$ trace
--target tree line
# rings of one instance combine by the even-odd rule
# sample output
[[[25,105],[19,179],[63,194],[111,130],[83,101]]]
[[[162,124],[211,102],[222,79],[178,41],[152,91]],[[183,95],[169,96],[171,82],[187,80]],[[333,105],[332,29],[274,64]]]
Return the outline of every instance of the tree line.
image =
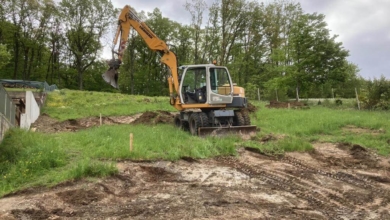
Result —
[[[275,90],[281,98],[303,98],[316,97],[329,98],[333,96],[348,98],[355,97],[355,87],[360,91],[369,91],[376,81],[387,80],[383,79],[366,80],[359,76],[359,69],[357,65],[347,61],[349,53],[337,39],[337,36],[332,36],[325,21],[325,15],[316,13],[306,13],[298,2],[291,0],[276,0],[265,3],[252,0],[217,0],[209,6],[205,0],[188,0],[182,7],[191,18],[190,24],[183,24],[163,17],[161,11],[156,7],[153,12],[137,12],[157,36],[169,44],[171,49],[178,56],[178,63],[182,65],[189,64],[210,63],[215,59],[219,65],[227,65],[235,83],[246,88],[247,96],[254,97],[258,88],[267,99],[275,99]],[[101,80],[101,75],[107,68],[106,61],[101,58],[103,46],[111,43],[119,9],[115,9],[109,0],[63,0],[58,3],[52,0],[0,0],[0,78],[46,81],[51,84],[56,84],[61,88],[114,91]],[[168,94],[167,83],[168,71],[159,61],[158,54],[149,50],[138,34],[131,31],[120,74],[119,85],[123,93],[155,96]]]

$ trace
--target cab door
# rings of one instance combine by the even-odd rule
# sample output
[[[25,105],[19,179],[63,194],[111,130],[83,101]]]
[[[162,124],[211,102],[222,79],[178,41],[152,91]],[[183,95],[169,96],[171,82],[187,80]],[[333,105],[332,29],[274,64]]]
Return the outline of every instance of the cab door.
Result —
[[[229,72],[228,72],[227,68],[223,67],[209,67],[208,70],[208,85],[207,96],[207,103],[210,104],[227,104],[232,103],[233,99],[233,87]]]

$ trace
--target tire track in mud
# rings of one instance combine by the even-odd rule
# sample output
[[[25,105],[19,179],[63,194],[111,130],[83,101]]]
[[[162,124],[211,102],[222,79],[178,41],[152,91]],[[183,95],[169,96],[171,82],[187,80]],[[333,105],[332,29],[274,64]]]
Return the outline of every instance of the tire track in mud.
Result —
[[[270,169],[260,164],[252,164],[241,158],[229,157],[221,157],[217,158],[217,162],[235,169],[247,175],[251,178],[258,179],[278,191],[287,192],[308,203],[312,210],[320,211],[326,218],[334,219],[367,218],[371,215],[372,209],[378,210],[381,206],[387,206],[389,203],[389,191],[382,188],[379,185],[365,177],[348,173],[344,171],[332,172],[325,169],[310,165],[296,158],[289,156],[278,157],[270,156],[267,159],[273,162],[281,163],[285,165],[284,169]],[[343,186],[339,188],[322,184],[318,181],[318,177],[322,177],[323,181],[332,181]],[[373,204],[375,198],[381,200],[380,204]],[[246,154],[250,157],[256,158],[253,152]],[[367,208],[366,200],[371,206]],[[343,189],[344,185],[351,189]],[[365,201],[359,200],[362,197]],[[355,198],[354,194],[359,195]]]

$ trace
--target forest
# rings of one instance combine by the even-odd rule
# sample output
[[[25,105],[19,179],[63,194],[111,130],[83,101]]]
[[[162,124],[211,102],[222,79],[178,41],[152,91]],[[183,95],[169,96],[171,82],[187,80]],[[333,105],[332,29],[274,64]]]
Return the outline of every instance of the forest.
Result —
[[[336,35],[331,35],[323,14],[305,12],[298,1],[290,0],[277,0],[262,2],[251,0],[217,0],[211,5],[206,4],[206,0],[189,0],[183,5],[178,5],[178,10],[186,11],[191,18],[191,23],[183,24],[163,16],[161,10],[157,7],[151,12],[137,11],[138,15],[156,34],[160,38],[166,42],[177,56],[179,65],[209,63],[216,59],[218,65],[228,66],[234,82],[246,89],[246,93],[249,98],[256,98],[259,90],[264,99],[273,100],[278,93],[278,100],[300,98],[354,98],[357,92],[365,108],[390,110],[390,81],[383,77],[379,79],[365,79],[360,76],[358,65],[348,61],[349,53],[337,39]],[[103,81],[101,75],[108,67],[102,51],[106,47],[113,47],[112,42],[118,14],[121,9],[115,8],[110,0],[0,0],[0,79],[11,79],[44,81],[62,88],[96,91],[108,91],[151,96],[168,96],[167,78],[170,72],[159,61],[158,54],[150,50],[136,32],[131,31],[119,78],[120,91],[116,91]]]

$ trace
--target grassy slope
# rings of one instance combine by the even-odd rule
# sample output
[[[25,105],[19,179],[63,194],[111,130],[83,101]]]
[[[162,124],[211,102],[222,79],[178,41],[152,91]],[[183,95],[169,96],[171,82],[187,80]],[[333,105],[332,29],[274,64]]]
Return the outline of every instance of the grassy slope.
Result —
[[[175,109],[169,105],[169,99],[166,97],[156,97],[134,96],[126,95],[118,93],[88,92],[69,90],[63,90],[54,92],[49,95],[43,112],[61,121],[68,119],[84,118],[92,116],[99,116],[100,112],[104,116],[131,115],[149,110],[158,110],[175,111]]]
[[[252,115],[252,123],[263,129],[256,138],[249,141],[244,141],[237,137],[233,136],[221,138],[212,137],[204,138],[193,137],[189,133],[178,130],[172,125],[158,125],[154,126],[136,125],[107,125],[73,133],[45,134],[24,131],[16,129],[9,132],[0,147],[0,196],[10,192],[28,187],[40,185],[51,185],[70,179],[76,179],[88,176],[105,176],[116,172],[115,159],[142,159],[147,160],[162,159],[175,160],[185,156],[197,158],[204,158],[219,155],[234,155],[236,146],[250,146],[273,152],[296,151],[310,150],[312,141],[345,142],[357,144],[371,148],[377,149],[379,153],[386,155],[390,153],[387,142],[390,138],[388,131],[377,135],[365,134],[357,135],[343,132],[342,127],[349,125],[374,129],[390,130],[389,120],[390,116],[385,112],[367,112],[344,109],[333,109],[315,106],[308,110],[268,109],[264,107],[264,103],[254,103],[261,108]],[[43,112],[60,120],[75,118],[80,118],[100,115],[129,115],[150,110],[159,110],[176,111],[169,105],[167,97],[157,97],[131,96],[119,94],[63,90],[50,94]],[[260,144],[261,137],[270,133],[285,137],[265,144]],[[129,153],[129,133],[134,133],[134,151]]]

